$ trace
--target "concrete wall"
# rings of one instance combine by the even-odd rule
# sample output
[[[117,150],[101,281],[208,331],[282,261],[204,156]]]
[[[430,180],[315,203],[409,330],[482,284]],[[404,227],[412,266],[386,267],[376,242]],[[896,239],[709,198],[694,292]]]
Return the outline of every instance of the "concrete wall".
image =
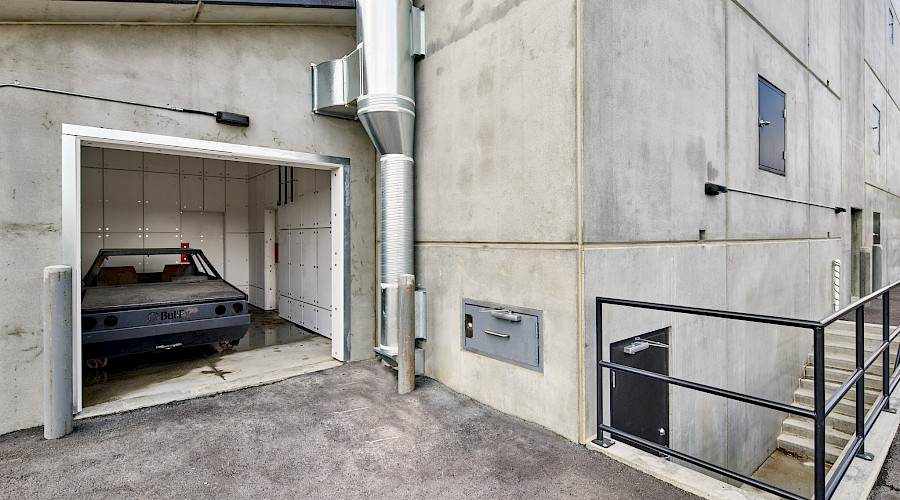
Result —
[[[68,123],[326,154],[351,158],[351,318],[353,358],[369,357],[374,340],[374,151],[362,128],[356,123],[315,116],[309,112],[309,64],[345,55],[355,47],[355,31],[351,28],[279,27],[220,27],[48,26],[4,25],[0,37],[0,80],[154,103],[210,110],[229,110],[250,115],[251,126],[245,129],[219,125],[210,118],[12,89],[1,89],[4,105],[0,126],[0,292],[6,298],[0,306],[0,381],[4,388],[0,397],[0,433],[41,424],[41,369],[42,331],[39,295],[41,268],[60,262],[61,123]]]
[[[886,282],[900,278],[900,260],[892,230],[899,221],[895,148],[898,109],[888,95],[899,50],[887,41],[887,1],[858,3],[835,0],[813,0],[783,3],[749,0],[695,1],[639,1],[583,2],[583,88],[584,348],[583,437],[588,440],[596,431],[595,391],[594,298],[599,295],[819,320],[831,310],[831,261],[844,261],[843,304],[850,302],[850,207],[862,207],[866,246],[871,246],[871,211],[881,212]],[[789,403],[811,347],[811,335],[804,331],[611,308],[604,310],[604,344],[671,326],[670,374]],[[671,444],[678,449],[749,474],[773,451],[784,415],[672,388],[670,395]],[[757,80],[760,75],[786,92],[786,169],[784,177],[758,169]],[[736,193],[710,197],[703,194],[704,181],[775,196],[847,208],[846,213]],[[881,153],[871,151],[870,110],[874,102],[882,112]]]
[[[578,305],[577,241],[578,227],[576,56],[576,0],[547,0],[459,1],[419,0],[426,10],[427,56],[416,65],[416,273],[419,284],[428,288],[429,338],[426,349],[426,374],[505,412],[539,423],[573,441],[579,438]],[[542,374],[461,350],[461,298],[471,298],[544,311],[544,370]]]

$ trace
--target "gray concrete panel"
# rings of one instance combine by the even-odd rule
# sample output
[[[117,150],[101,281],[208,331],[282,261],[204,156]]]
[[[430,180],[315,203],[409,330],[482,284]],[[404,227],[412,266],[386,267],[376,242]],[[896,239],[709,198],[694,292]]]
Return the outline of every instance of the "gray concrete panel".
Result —
[[[809,0],[808,6],[809,18],[809,53],[808,68],[840,96],[841,93],[841,44],[842,38],[840,18],[841,14],[841,0]]]
[[[571,440],[578,440],[579,388],[577,304],[577,253],[575,249],[546,249],[522,247],[495,247],[448,245],[416,245],[416,274],[418,285],[426,287],[428,295],[428,338],[425,349],[426,374],[456,390],[509,414],[538,423]],[[543,374],[473,353],[461,350],[461,298],[467,298],[539,310],[543,312]]]
[[[728,167],[725,184],[730,187],[775,196],[804,201],[809,200],[809,160],[808,81],[811,77],[797,61],[784,51],[782,47],[741,9],[730,2],[726,8],[727,24]],[[799,238],[808,235],[808,208],[804,205],[732,193],[726,196],[728,215],[727,238],[732,239],[750,239]],[[758,79],[759,75],[786,93],[785,146],[785,175],[778,175],[758,168]]]
[[[809,84],[809,202],[833,207],[841,205],[841,118],[840,101],[816,80],[811,78]],[[846,213],[838,215],[831,210],[809,206],[809,237],[814,238],[840,237],[842,233],[842,222],[848,217]]]
[[[885,75],[887,51],[889,42],[888,37],[888,10],[891,0],[869,0],[861,3],[856,3],[858,9],[863,10],[865,28],[860,34],[865,43],[863,56],[867,64],[879,75]]]
[[[577,214],[575,38],[575,0],[508,0],[501,2],[471,2],[419,1],[426,10],[427,56],[416,65],[416,241],[455,242],[574,242],[577,237]]]
[[[315,116],[309,112],[309,63],[342,56],[356,47],[353,28],[280,27],[100,26],[9,26],[5,26],[0,41],[0,80],[152,103],[215,111],[224,110],[250,115],[251,127],[239,128],[216,124],[212,118],[7,88],[2,90],[5,111],[0,118],[0,223],[4,229],[0,242],[3,270],[0,292],[11,298],[0,307],[0,380],[7,389],[0,396],[0,433],[40,423],[41,321],[36,308],[42,266],[60,263],[60,151],[61,123],[67,123],[343,156],[351,158],[351,327],[354,358],[370,356],[374,333],[374,150],[364,131],[356,123]]]
[[[748,12],[759,23],[766,27],[768,31],[796,57],[805,63],[808,61],[808,41],[810,33],[809,25],[810,11],[813,7],[810,0],[794,0],[787,2],[774,2],[767,0],[732,0],[735,4],[740,6]]]
[[[802,242],[775,242],[727,245],[727,302],[730,310],[799,318],[810,318],[810,258],[809,243]],[[728,324],[727,365],[725,378],[730,389],[786,403],[791,403],[812,346],[812,332],[801,329],[733,321]],[[781,431],[784,414],[731,400],[728,404],[728,433],[729,437],[728,468],[749,475],[766,460],[776,447],[776,438]]]
[[[724,202],[704,195],[704,182],[725,183],[725,89],[724,18],[720,2],[634,1],[584,2],[584,234],[586,242],[607,242],[697,240],[702,229],[710,240],[724,238],[725,212]],[[650,22],[665,12],[665,23]]]
[[[660,245],[635,247],[589,248],[585,250],[585,347],[585,413],[583,431],[586,437],[596,434],[596,297],[601,296],[718,309],[726,309],[725,248],[723,244],[704,245]],[[726,350],[728,339],[725,320],[657,312],[606,305],[603,312],[603,332],[604,358],[609,360],[609,343],[670,326],[670,374],[697,382],[721,387],[727,368]],[[672,386],[670,390],[670,443],[673,448],[722,465],[726,462],[728,445],[726,403],[724,399]],[[604,375],[607,417],[609,409],[609,378],[607,370]]]

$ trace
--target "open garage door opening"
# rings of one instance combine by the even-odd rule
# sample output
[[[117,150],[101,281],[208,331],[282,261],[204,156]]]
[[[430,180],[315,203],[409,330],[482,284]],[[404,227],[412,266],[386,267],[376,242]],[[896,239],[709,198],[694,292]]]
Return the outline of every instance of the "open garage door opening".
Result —
[[[64,160],[64,193],[67,164],[77,170],[78,245],[78,314],[82,319],[76,341],[76,409],[89,415],[120,411],[252,386],[334,366],[347,359],[349,350],[344,289],[346,277],[345,250],[346,165],[303,164],[304,158],[284,158],[285,152],[174,138],[156,138],[188,143],[184,147],[127,143],[76,137],[75,162]],[[229,149],[252,149],[247,158]],[[63,238],[71,238],[71,217]]]

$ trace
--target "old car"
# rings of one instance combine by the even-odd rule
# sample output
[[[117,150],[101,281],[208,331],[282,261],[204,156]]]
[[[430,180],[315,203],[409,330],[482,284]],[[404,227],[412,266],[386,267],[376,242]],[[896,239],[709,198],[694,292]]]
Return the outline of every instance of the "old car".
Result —
[[[89,367],[103,367],[108,357],[208,344],[220,344],[226,348],[235,345],[246,334],[250,324],[247,295],[223,279],[200,249],[169,248],[145,249],[101,249],[82,281],[82,334],[83,356]],[[156,255],[181,255],[180,264],[165,264],[161,272],[137,273],[134,266],[109,266],[109,258],[120,256],[151,256]]]

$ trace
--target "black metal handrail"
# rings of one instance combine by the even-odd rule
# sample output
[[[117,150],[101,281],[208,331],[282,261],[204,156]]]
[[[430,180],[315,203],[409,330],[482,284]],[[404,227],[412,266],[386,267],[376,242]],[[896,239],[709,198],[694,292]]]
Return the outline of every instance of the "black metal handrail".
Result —
[[[795,500],[804,498],[794,493],[637,436],[604,424],[604,409],[602,369],[627,373],[662,381],[666,383],[762,407],[813,419],[815,423],[815,477],[814,481],[815,499],[830,499],[855,457],[872,460],[871,454],[865,452],[865,439],[881,412],[897,413],[890,406],[890,397],[900,381],[900,376],[894,376],[900,363],[900,350],[898,350],[894,371],[890,371],[890,345],[900,334],[900,327],[890,331],[890,291],[900,286],[898,281],[858,300],[820,321],[808,320],[603,297],[596,298],[596,339],[598,366],[597,377],[597,438],[594,442],[605,448],[613,444],[603,433],[629,440],[650,449],[779,496]],[[799,328],[813,330],[814,410],[669,376],[602,360],[602,309],[604,304]],[[855,355],[856,367],[853,373],[826,402],[825,395],[825,328],[851,313],[855,313]],[[827,417],[854,387],[856,391],[855,414],[856,434],[849,451],[834,467],[831,480],[826,482],[825,434]],[[870,301],[882,298],[882,342],[869,357],[865,359],[865,333],[864,308]],[[868,419],[865,415],[865,373],[882,356],[882,400],[874,406]]]

